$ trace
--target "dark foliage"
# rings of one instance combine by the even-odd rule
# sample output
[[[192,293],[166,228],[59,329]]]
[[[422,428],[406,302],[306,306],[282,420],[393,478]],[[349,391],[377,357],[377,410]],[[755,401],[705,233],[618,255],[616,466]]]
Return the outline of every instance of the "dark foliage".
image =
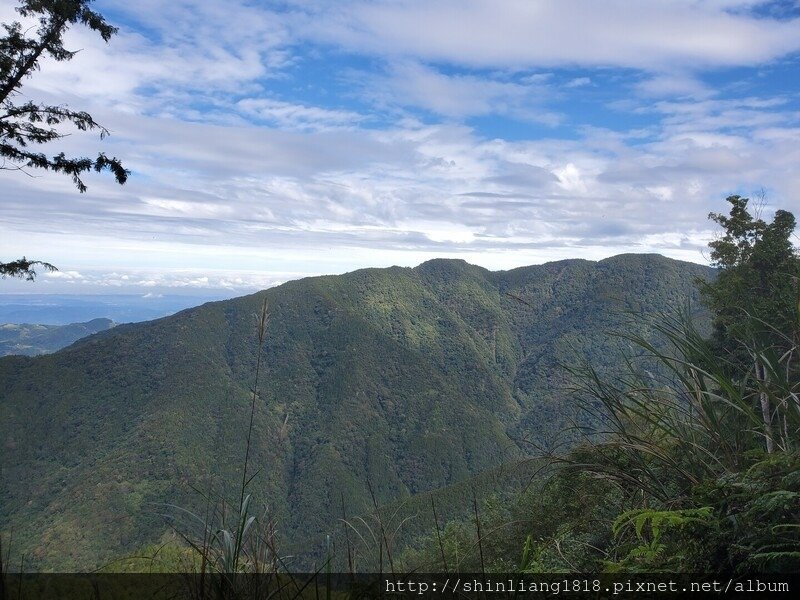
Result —
[[[99,172],[109,169],[120,184],[125,183],[129,174],[117,158],[110,158],[101,152],[96,159],[67,157],[63,152],[52,156],[29,149],[33,145],[45,144],[59,139],[66,135],[56,127],[68,122],[81,131],[98,130],[102,139],[109,134],[108,130],[100,125],[86,112],[72,110],[63,106],[48,106],[32,102],[14,103],[24,81],[39,68],[39,61],[46,55],[57,61],[68,61],[76,54],[63,46],[63,37],[70,25],[81,24],[96,32],[107,42],[117,29],[108,25],[101,15],[89,9],[92,0],[23,0],[17,10],[23,17],[38,19],[39,26],[31,37],[19,21],[1,25],[6,33],[0,40],[0,142],[0,155],[5,161],[0,168],[18,170],[29,168],[39,168],[69,175],[80,192],[86,191],[86,186],[80,175],[91,170]]]
[[[11,170],[29,174],[27,169],[40,169],[64,174],[70,177],[81,194],[88,189],[81,176],[88,172],[110,171],[119,184],[125,184],[130,173],[116,157],[109,157],[101,151],[95,159],[84,157],[69,157],[63,152],[52,155],[36,150],[36,146],[47,145],[64,137],[63,124],[72,125],[80,131],[98,131],[102,140],[110,133],[107,129],[95,121],[88,112],[71,110],[67,107],[39,104],[31,101],[17,102],[24,80],[38,70],[40,60],[47,56],[57,61],[69,61],[76,53],[64,47],[63,36],[71,25],[81,24],[96,32],[106,41],[118,30],[108,24],[100,14],[90,9],[91,0],[22,0],[16,10],[22,17],[37,19],[38,26],[32,36],[18,21],[1,24],[4,35],[0,39],[0,170]],[[51,264],[23,259],[0,263],[0,274],[33,280],[37,272],[31,267],[38,265],[49,270],[54,270]]]
[[[0,277],[4,278],[9,277],[16,277],[23,278],[30,281],[34,280],[37,274],[35,268],[38,266],[47,271],[57,271],[56,267],[48,263],[40,261],[29,260],[24,257],[20,259],[6,263],[0,262]]]

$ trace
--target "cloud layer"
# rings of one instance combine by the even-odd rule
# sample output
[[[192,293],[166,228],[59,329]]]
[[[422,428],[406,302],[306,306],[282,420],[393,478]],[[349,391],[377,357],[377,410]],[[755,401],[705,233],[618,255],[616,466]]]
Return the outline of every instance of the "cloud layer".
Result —
[[[82,155],[102,150],[124,158],[134,175],[122,189],[100,175],[88,177],[89,193],[80,196],[66,179],[48,174],[0,172],[2,257],[30,256],[55,261],[63,270],[47,280],[54,286],[106,285],[113,280],[132,288],[193,286],[244,290],[284,280],[287,274],[339,272],[362,266],[415,263],[434,256],[458,256],[494,269],[568,257],[599,258],[622,251],[656,251],[697,262],[713,232],[704,217],[729,193],[753,194],[764,188],[772,205],[795,210],[800,192],[800,109],[796,59],[800,43],[800,19],[786,3],[709,0],[510,2],[282,2],[270,7],[236,2],[126,2],[107,0],[96,6],[122,29],[108,47],[80,28],[69,33],[71,46],[83,49],[72,62],[45,65],[24,87],[27,97],[89,109],[114,135],[104,142],[82,134],[63,139],[57,149]],[[137,272],[136,278],[114,278],[121,271]],[[5,6],[0,13],[5,22],[12,16]]]

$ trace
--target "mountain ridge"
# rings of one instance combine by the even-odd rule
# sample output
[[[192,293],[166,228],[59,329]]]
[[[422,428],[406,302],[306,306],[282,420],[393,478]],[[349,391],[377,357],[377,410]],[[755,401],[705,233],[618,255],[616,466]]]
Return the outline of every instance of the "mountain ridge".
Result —
[[[517,441],[522,434],[544,443],[569,419],[571,409],[558,365],[579,355],[600,359],[600,368],[612,368],[621,346],[605,332],[624,323],[628,309],[652,316],[697,296],[693,279],[713,276],[709,268],[659,257],[631,255],[596,262],[575,260],[494,272],[460,261],[437,259],[412,268],[364,269],[342,275],[307,278],[236,299],[207,303],[155,321],[117,326],[46,357],[0,359],[0,440],[3,444],[0,522],[4,533],[14,529],[35,568],[86,568],[120,556],[167,534],[169,528],[152,506],[160,502],[197,509],[197,486],[230,499],[230,490],[239,480],[256,355],[255,316],[265,296],[271,313],[264,354],[265,371],[256,408],[253,465],[259,472],[252,489],[279,523],[286,551],[312,559],[347,504],[350,514],[369,509],[372,492],[381,505],[448,486],[527,454]]]

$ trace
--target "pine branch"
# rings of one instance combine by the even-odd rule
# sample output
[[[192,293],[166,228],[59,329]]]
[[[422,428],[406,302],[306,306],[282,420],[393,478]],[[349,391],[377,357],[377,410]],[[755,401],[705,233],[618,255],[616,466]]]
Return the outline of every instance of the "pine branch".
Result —
[[[7,263],[0,262],[0,278],[13,277],[22,278],[32,282],[36,277],[37,273],[34,267],[38,265],[47,271],[52,272],[59,270],[56,267],[49,263],[41,261],[29,260],[24,257],[23,258]]]

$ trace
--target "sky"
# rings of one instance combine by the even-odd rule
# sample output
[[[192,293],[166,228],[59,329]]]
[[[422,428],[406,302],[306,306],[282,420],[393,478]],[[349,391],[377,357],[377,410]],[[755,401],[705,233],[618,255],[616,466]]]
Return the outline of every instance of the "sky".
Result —
[[[87,28],[73,27],[65,45],[80,52],[69,63],[46,60],[23,87],[17,101],[34,100],[89,111],[112,135],[72,132],[47,150],[94,157],[100,151],[121,158],[132,175],[123,187],[107,174],[86,176],[88,191],[81,195],[65,175],[0,170],[0,261],[24,256],[53,262],[60,269],[33,282],[2,280],[0,293],[244,293],[299,277],[394,265],[413,266],[434,257],[459,258],[495,270],[570,258],[599,259],[624,252],[656,252],[685,261],[709,262],[705,246],[716,234],[709,211],[726,212],[725,196],[736,194],[759,198],[765,218],[778,207],[800,213],[800,2],[743,0],[292,0],[270,1],[210,0],[97,0],[92,6],[120,30],[107,44]],[[0,21],[20,20],[10,0],[0,2]]]

